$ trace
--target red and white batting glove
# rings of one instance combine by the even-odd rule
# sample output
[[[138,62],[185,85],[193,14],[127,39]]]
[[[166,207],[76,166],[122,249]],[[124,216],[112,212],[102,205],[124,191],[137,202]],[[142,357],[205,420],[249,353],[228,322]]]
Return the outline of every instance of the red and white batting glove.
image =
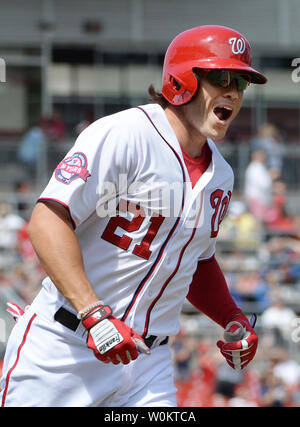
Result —
[[[6,311],[11,314],[16,322],[18,321],[19,317],[20,317],[26,312],[16,304],[12,302],[7,302],[7,307]]]
[[[242,314],[235,317],[232,322],[229,322],[225,329],[224,335],[231,338],[227,338],[227,342],[219,341],[217,343],[221,353],[225,358],[228,364],[235,370],[240,370],[247,366],[250,361],[254,358],[258,344],[258,336],[253,328],[257,317],[253,315],[250,322],[245,315]]]
[[[120,320],[113,316],[111,308],[108,306],[99,305],[82,318],[82,324],[88,331],[87,346],[93,350],[96,357],[102,362],[107,363],[120,364],[118,363],[128,364],[131,360],[135,360],[138,356],[138,351],[142,352],[146,354],[150,354],[150,350],[146,345],[141,337],[135,331]]]

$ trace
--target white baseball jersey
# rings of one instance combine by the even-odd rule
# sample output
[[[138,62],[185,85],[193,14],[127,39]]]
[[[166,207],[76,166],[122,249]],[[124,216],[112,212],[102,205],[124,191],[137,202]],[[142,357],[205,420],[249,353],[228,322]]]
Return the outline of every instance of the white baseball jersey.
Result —
[[[212,141],[208,141],[212,154],[211,163],[193,188],[191,184],[180,146],[163,110],[159,105],[151,104],[128,110],[100,119],[83,131],[70,151],[57,167],[49,183],[41,195],[39,200],[53,200],[63,205],[68,210],[82,251],[86,273],[97,295],[112,308],[114,315],[125,322],[143,337],[175,335],[180,329],[179,315],[199,260],[207,260],[214,255],[219,226],[227,210],[233,186],[233,171],[223,158]],[[43,288],[30,307],[14,328],[8,343],[1,383],[3,405],[58,406],[176,406],[175,389],[172,376],[172,357],[167,345],[151,347],[151,356],[142,354],[128,365],[107,365],[98,361],[87,345],[82,324],[73,332],[55,320],[55,314],[62,306],[75,314],[74,309],[56,288],[49,277],[43,281]]]
[[[98,120],[82,133],[71,150],[57,168],[40,199],[53,199],[66,206],[73,220],[74,227],[82,250],[85,268],[89,279],[100,299],[111,306],[115,316],[121,318],[141,335],[175,335],[179,329],[179,314],[199,259],[207,259],[215,253],[215,242],[219,225],[227,209],[233,185],[232,169],[223,158],[213,142],[208,141],[212,152],[212,162],[193,189],[190,182],[179,144],[162,108],[154,103],[142,107],[130,109]],[[46,279],[43,284],[48,290],[54,303],[71,307],[55,288],[50,279]]]

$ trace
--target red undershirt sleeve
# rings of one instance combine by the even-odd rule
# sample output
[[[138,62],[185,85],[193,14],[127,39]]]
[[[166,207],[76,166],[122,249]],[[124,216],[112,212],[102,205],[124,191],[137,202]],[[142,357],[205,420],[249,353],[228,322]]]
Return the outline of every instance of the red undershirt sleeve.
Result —
[[[213,257],[210,261],[204,262],[199,262],[191,283],[187,297],[188,301],[201,312],[206,315],[222,327],[225,328],[228,322],[238,313],[242,313],[242,310],[238,308],[230,293],[223,273],[215,257]]]

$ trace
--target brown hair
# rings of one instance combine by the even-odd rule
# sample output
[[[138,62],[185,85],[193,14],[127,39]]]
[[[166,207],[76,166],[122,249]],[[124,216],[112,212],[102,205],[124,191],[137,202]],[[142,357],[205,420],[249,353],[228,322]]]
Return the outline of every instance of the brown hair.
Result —
[[[148,89],[148,93],[150,96],[150,101],[151,103],[155,103],[159,104],[164,110],[170,104],[164,97],[161,93],[156,91],[153,85],[151,84]]]

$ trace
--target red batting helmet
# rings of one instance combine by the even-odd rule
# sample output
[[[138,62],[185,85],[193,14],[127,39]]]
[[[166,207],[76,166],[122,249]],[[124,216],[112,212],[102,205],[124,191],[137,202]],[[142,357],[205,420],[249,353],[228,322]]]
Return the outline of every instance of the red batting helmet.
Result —
[[[205,25],[196,27],[179,34],[171,43],[166,52],[163,69],[162,88],[162,94],[172,105],[182,105],[190,101],[197,91],[198,87],[198,81],[193,71],[195,68],[210,69],[226,69],[239,71],[247,74],[251,83],[263,84],[268,81],[263,75],[251,67],[251,52],[250,44],[243,35],[233,29],[222,26],[212,25]]]

